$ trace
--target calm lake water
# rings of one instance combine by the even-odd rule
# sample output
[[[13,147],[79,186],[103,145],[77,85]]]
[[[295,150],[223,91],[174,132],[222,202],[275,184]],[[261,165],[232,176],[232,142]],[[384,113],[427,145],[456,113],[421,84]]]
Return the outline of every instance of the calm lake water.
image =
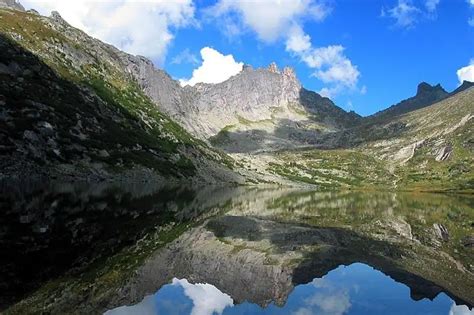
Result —
[[[190,314],[194,315],[241,314],[473,314],[474,292],[474,197],[469,195],[453,195],[380,192],[330,192],[277,188],[210,187],[197,190],[191,187],[142,184],[3,183],[0,188],[0,312],[7,314]]]

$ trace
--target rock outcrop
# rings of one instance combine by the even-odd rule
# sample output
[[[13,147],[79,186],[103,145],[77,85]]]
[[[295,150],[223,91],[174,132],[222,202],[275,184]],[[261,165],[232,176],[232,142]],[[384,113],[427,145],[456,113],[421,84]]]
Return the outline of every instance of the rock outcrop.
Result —
[[[15,9],[13,10],[25,11],[24,7],[20,4],[18,0],[0,0],[0,9],[2,8]]]

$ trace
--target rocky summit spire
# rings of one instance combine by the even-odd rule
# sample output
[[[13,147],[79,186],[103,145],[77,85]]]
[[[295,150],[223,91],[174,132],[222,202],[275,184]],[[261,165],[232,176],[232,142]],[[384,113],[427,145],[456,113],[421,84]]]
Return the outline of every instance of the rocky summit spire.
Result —
[[[417,90],[417,96],[424,95],[431,93],[437,92],[438,91],[442,91],[446,93],[446,91],[442,88],[440,84],[433,86],[425,82],[422,82],[418,85]]]
[[[52,19],[58,23],[64,26],[68,26],[69,25],[62,17],[57,11],[52,11],[50,17]]]
[[[270,72],[275,73],[280,73],[278,68],[275,62],[273,62],[269,65],[268,69]]]
[[[284,75],[292,79],[296,79],[296,75],[294,69],[291,67],[284,67],[283,72]]]
[[[0,0],[0,9],[2,8],[15,9],[13,10],[25,11],[24,7],[16,0]]]

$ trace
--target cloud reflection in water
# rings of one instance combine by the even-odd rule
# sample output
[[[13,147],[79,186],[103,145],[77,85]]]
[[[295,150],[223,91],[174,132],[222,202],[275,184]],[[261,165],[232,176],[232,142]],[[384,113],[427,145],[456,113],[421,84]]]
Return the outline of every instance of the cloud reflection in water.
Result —
[[[173,279],[171,284],[165,285],[155,294],[147,297],[139,304],[132,306],[125,306],[106,312],[107,315],[173,315],[177,314],[204,315],[267,314],[277,314],[308,315],[312,314],[325,315],[360,314],[427,314],[474,315],[466,306],[456,306],[450,298],[443,293],[439,295],[432,301],[425,299],[416,302],[410,298],[410,291],[408,287],[395,281],[389,277],[367,265],[358,263],[347,266],[341,266],[330,272],[322,278],[318,278],[307,284],[296,286],[289,296],[283,308],[272,303],[265,307],[248,302],[235,305],[231,297],[212,285],[203,283],[193,284],[184,279]]]

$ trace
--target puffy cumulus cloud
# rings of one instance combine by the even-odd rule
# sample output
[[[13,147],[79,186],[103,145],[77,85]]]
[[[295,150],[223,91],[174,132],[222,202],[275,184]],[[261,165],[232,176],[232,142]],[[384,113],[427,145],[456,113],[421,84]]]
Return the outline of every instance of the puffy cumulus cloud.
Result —
[[[289,51],[296,53],[301,53],[310,49],[311,47],[311,39],[309,35],[305,34],[301,28],[297,25],[293,25],[290,30],[286,43],[286,50]]]
[[[457,76],[460,83],[464,82],[462,81],[467,81],[474,82],[474,59],[471,59],[469,65],[461,68],[458,70],[457,71]]]
[[[198,83],[219,83],[224,81],[240,72],[243,67],[243,62],[236,62],[232,55],[224,55],[212,48],[208,47],[203,47],[200,52],[203,62],[199,67],[193,70],[192,77],[188,80],[180,80],[181,85],[190,85],[192,86]]]
[[[343,53],[344,48],[339,45],[324,47],[314,47],[310,36],[303,30],[304,22],[308,20],[323,21],[333,9],[327,5],[327,1],[305,0],[273,0],[251,1],[219,0],[217,4],[207,10],[214,17],[228,19],[226,25],[231,25],[230,29],[224,29],[224,33],[235,34],[241,34],[243,29],[250,29],[254,31],[259,39],[267,44],[280,40],[285,40],[285,50],[314,70],[313,77],[317,78],[326,84],[332,85],[321,90],[328,96],[332,96],[348,88],[355,90],[360,73],[357,68]]]
[[[320,47],[314,48],[311,44],[311,39],[309,35],[304,33],[302,29],[297,26],[293,26],[289,36],[286,42],[286,50],[296,56],[309,67],[315,70],[312,75],[323,82],[333,86],[323,88],[320,92],[323,96],[332,97],[344,89],[347,88],[354,90],[356,88],[360,74],[357,68],[344,54],[344,47],[340,45],[333,45],[325,47]]]
[[[178,279],[174,278],[172,281],[172,285],[180,285],[184,290],[185,295],[189,297],[193,302],[193,308],[190,315],[208,315],[221,314],[227,306],[233,306],[233,299],[228,295],[223,293],[214,286],[209,284],[200,283],[196,284],[191,284],[185,279]]]
[[[263,41],[269,43],[273,42],[285,34],[288,28],[294,23],[303,19],[310,19],[320,21],[324,19],[330,12],[331,8],[322,3],[317,3],[312,0],[271,0],[249,1],[221,0],[215,5],[208,10],[208,14],[215,17],[224,17],[228,21],[232,19],[232,14],[236,14],[237,20],[233,19],[231,24],[233,33],[240,34],[237,28],[242,28],[247,27],[256,32],[257,36]]]
[[[449,315],[474,315],[474,309],[472,310],[470,310],[467,306],[463,305],[456,305],[454,302],[449,312]]]
[[[195,8],[192,0],[176,0],[172,1],[158,0],[128,0],[116,1],[82,0],[67,1],[61,0],[21,0],[25,7],[37,9],[40,13],[47,15],[54,10],[59,12],[63,18],[71,24],[104,41],[112,44],[130,53],[143,55],[152,58],[160,63],[164,60],[168,46],[174,37],[173,30],[190,25],[195,22],[194,17]]]

